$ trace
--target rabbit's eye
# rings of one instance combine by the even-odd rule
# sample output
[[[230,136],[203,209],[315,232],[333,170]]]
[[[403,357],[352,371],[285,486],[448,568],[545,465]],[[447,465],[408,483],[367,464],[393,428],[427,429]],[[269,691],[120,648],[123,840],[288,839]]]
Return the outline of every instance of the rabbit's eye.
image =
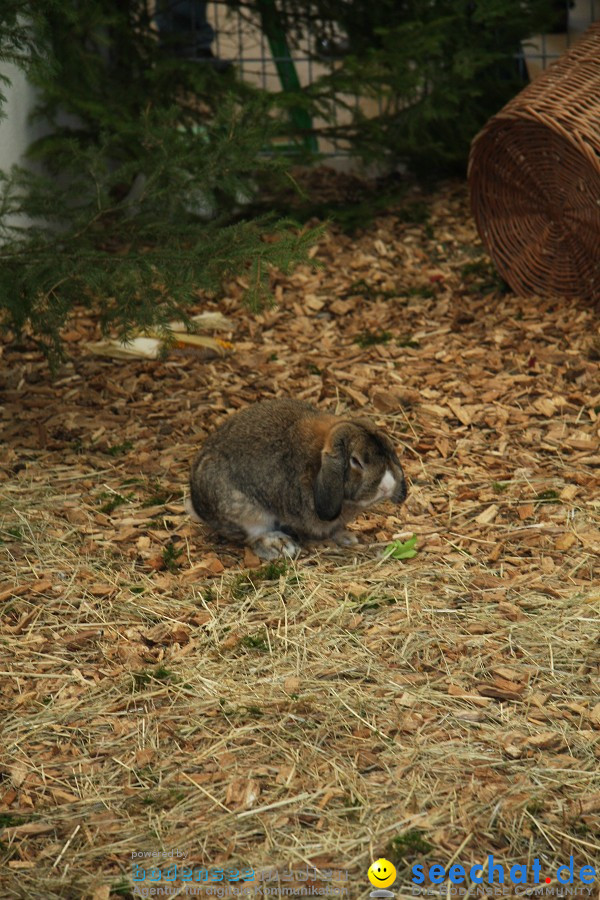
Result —
[[[364,467],[362,462],[361,461],[358,457],[353,455],[350,459],[350,463],[352,468],[358,470],[363,470]]]

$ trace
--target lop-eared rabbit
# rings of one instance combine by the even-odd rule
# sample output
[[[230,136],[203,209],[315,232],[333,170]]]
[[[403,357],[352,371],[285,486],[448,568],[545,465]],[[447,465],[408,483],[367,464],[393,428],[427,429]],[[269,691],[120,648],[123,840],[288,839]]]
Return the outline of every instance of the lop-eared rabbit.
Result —
[[[406,486],[403,471],[390,438],[367,419],[343,418],[317,410],[308,404],[294,399],[279,399],[259,402],[231,415],[207,439],[193,463],[190,478],[191,497],[186,506],[193,518],[203,521],[226,538],[247,543],[259,557],[268,560],[284,555],[296,556],[303,541],[330,539],[341,545],[349,546],[358,542],[357,537],[344,527],[363,510],[382,500],[400,503],[406,498]]]

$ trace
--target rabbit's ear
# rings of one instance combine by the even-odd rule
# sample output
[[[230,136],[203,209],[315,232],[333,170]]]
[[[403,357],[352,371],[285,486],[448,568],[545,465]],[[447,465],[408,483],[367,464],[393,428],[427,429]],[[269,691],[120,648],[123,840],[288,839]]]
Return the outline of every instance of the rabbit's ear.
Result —
[[[352,420],[374,438],[376,442],[392,461],[398,465],[400,464],[396,451],[394,443],[386,432],[376,426],[370,421],[366,419],[358,418]]]
[[[396,465],[400,466],[400,462],[398,458],[394,444],[390,437],[384,431],[378,430],[376,434],[376,438],[378,442],[384,449],[388,456]]]
[[[314,486],[314,493],[315,509],[320,519],[327,521],[331,521],[337,518],[341,511],[344,498],[344,477],[347,465],[347,429],[345,425],[335,427],[329,435],[322,453],[321,466],[316,478]]]
[[[322,463],[314,484],[314,493],[315,509],[319,518],[326,521],[331,521],[337,518],[341,512],[344,496],[344,478],[345,462],[342,453],[327,453],[323,455]]]

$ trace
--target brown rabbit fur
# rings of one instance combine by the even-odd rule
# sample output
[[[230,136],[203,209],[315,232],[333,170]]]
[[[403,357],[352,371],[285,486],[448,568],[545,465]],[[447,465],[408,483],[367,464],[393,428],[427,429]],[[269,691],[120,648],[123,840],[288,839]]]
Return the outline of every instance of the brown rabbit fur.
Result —
[[[299,552],[299,541],[332,538],[338,543],[348,545],[358,541],[345,527],[363,509],[385,498],[401,504],[407,494],[404,475],[390,438],[368,420],[342,418],[316,410],[307,403],[291,399],[261,401],[230,416],[208,437],[193,463],[190,478],[191,500],[188,511],[227,538],[248,543],[261,558],[270,559]]]

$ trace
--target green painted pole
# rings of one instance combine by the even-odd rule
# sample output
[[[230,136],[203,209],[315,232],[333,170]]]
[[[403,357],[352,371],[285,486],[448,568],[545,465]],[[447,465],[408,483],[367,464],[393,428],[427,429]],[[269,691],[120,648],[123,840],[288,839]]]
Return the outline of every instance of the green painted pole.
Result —
[[[267,38],[276,67],[282,88],[286,93],[300,93],[302,89],[281,22],[280,16],[274,0],[261,0],[258,4],[263,30]],[[303,135],[303,143],[308,150],[318,153],[318,143],[316,137],[312,133],[313,125],[311,116],[304,108],[291,106],[290,116],[294,125]]]

